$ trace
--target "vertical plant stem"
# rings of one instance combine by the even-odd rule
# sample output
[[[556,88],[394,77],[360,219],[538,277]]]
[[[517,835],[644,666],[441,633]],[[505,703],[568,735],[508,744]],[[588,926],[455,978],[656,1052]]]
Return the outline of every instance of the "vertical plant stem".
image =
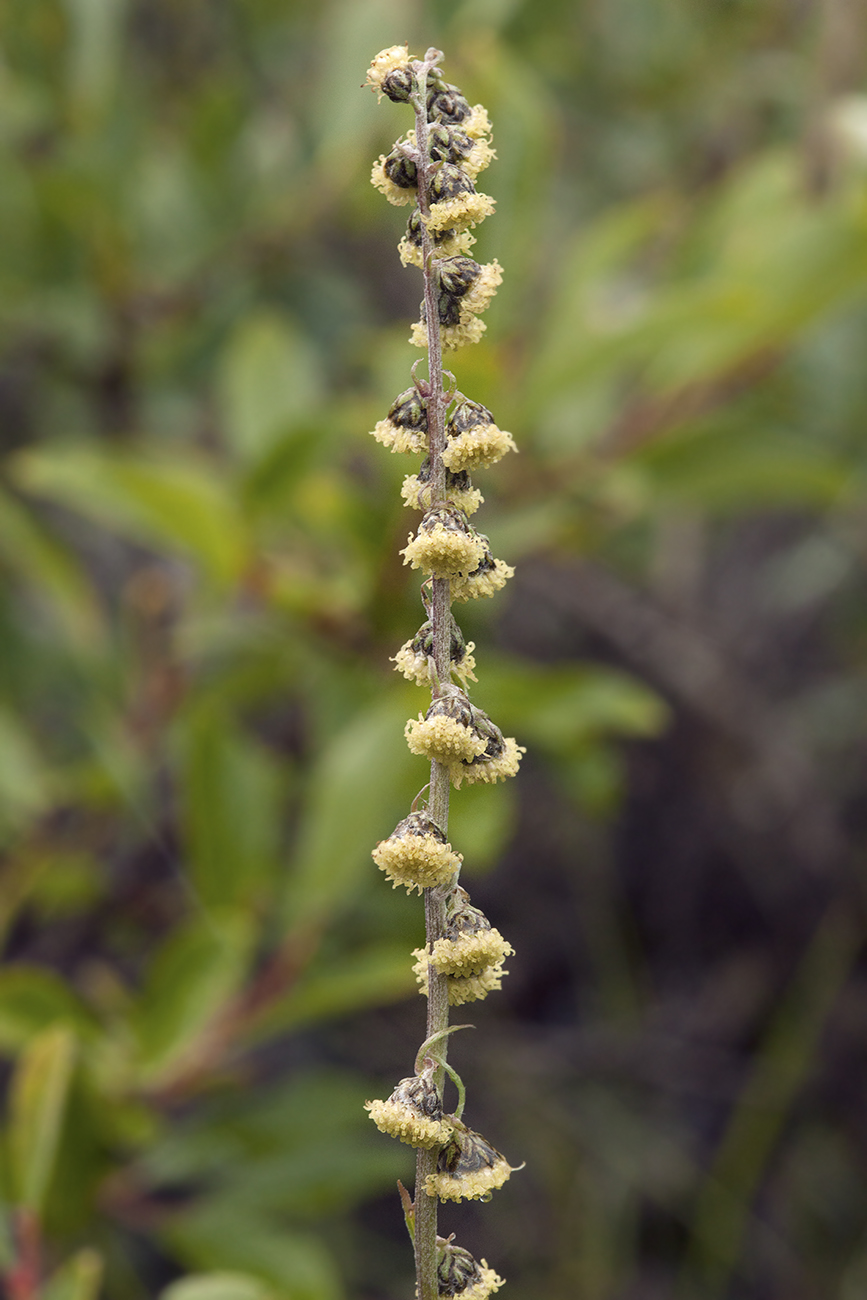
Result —
[[[434,167],[429,156],[426,106],[427,75],[440,53],[429,49],[422,64],[416,66],[418,92],[411,99],[415,112],[418,153],[418,202],[422,220],[422,249],[424,268],[424,298],[428,341],[429,387],[427,406],[432,505],[445,500],[446,471],[442,458],[445,445],[445,422],[446,402],[443,383],[442,351],[438,315],[439,277],[433,257],[433,242],[424,221],[430,212],[429,189]],[[438,1199],[424,1192],[426,1177],[436,1171],[438,1148],[417,1151],[415,1202],[415,1253],[418,1300],[438,1300],[436,1248]],[[451,654],[451,600],[449,579],[433,579],[432,615],[434,658],[440,682],[449,681]],[[446,1029],[449,1021],[448,980],[428,965],[428,988],[427,1038]],[[431,765],[429,811],[437,824],[447,835],[450,783],[448,767],[434,761]],[[440,887],[424,890],[427,945],[444,935],[446,890]],[[441,1094],[444,1083],[444,1070],[440,1069],[435,1077]],[[448,1041],[442,1038],[440,1053],[444,1060]]]

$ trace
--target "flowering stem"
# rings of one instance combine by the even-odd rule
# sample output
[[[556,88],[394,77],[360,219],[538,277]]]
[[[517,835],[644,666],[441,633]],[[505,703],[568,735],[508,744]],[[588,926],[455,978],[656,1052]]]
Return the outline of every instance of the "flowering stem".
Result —
[[[435,166],[429,155],[426,101],[428,72],[442,56],[436,49],[428,49],[423,62],[412,65],[417,79],[417,91],[409,99],[414,109],[418,158],[418,205],[422,219],[421,225],[425,312],[428,343],[428,381],[427,414],[432,506],[446,501],[446,472],[442,457],[445,446],[445,420],[446,406],[438,309],[439,275],[434,257],[433,241],[424,219],[430,215],[430,186]],[[424,1192],[427,1176],[436,1172],[438,1149],[417,1151],[414,1239],[418,1300],[437,1300],[437,1198]],[[441,682],[450,681],[451,651],[451,605],[450,580],[433,578],[431,616],[435,670]],[[448,979],[428,964],[428,989],[427,1038],[444,1035],[449,1021]],[[450,785],[449,769],[435,760],[431,765],[429,811],[438,827],[447,835]],[[424,890],[427,947],[445,934],[447,888],[438,887]],[[443,1066],[436,1073],[436,1083],[442,1093],[447,1039],[443,1036],[441,1051]]]

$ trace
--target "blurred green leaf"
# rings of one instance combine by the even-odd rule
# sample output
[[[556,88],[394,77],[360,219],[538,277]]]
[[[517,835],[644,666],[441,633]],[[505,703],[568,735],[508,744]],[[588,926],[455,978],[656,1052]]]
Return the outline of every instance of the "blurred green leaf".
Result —
[[[161,547],[196,561],[211,581],[224,586],[236,581],[247,558],[247,535],[235,501],[208,462],[185,455],[170,458],[139,457],[126,453],[109,454],[94,447],[81,446],[23,453],[14,459],[13,472],[22,489],[75,509],[130,538]]]
[[[12,1079],[9,1102],[9,1151],[13,1201],[17,1205],[40,1214],[52,1174],[72,1072],[75,1050],[75,1036],[65,1025],[53,1025],[33,1039],[20,1057]]]
[[[69,549],[65,548],[40,525],[29,510],[11,494],[0,489],[0,554],[5,565],[27,583],[31,596],[49,608],[65,634],[76,648],[92,648],[101,630],[101,622],[92,587],[83,570]]]
[[[313,772],[285,898],[286,917],[294,930],[320,922],[335,908],[344,905],[365,878],[374,879],[376,870],[370,859],[371,847],[394,828],[386,824],[400,791],[407,787],[413,765],[402,735],[407,716],[404,691],[396,690],[360,710],[324,750]],[[422,767],[418,768],[419,786],[426,778]]]
[[[405,998],[416,990],[416,982],[411,970],[411,961],[405,944],[397,947],[384,941],[370,949],[314,962],[284,997],[269,1006],[263,1016],[253,1021],[250,1028],[256,1038],[308,1023],[317,1023],[332,1017]]]
[[[50,806],[57,786],[52,774],[41,757],[34,741],[15,712],[0,705],[0,838],[17,829],[29,819],[37,816]]]
[[[57,1022],[64,1022],[72,1027],[80,1034],[92,1029],[94,1022],[67,982],[54,971],[33,965],[19,963],[6,965],[0,972],[0,1049],[9,1052],[16,1052]]]
[[[251,916],[225,911],[208,911],[174,930],[154,959],[141,999],[134,1012],[132,1026],[138,1042],[140,1077],[150,1085],[161,1083],[195,1059],[199,1041],[224,1003],[239,987],[245,975],[254,934]]]
[[[95,1250],[84,1249],[79,1252],[50,1278],[42,1294],[42,1300],[97,1300],[100,1291],[104,1269],[103,1260]]]
[[[188,1277],[174,1283],[160,1293],[160,1300],[282,1300],[282,1295],[255,1277],[238,1273],[215,1272]]]
[[[289,317],[261,311],[243,318],[231,336],[221,371],[222,395],[226,434],[230,445],[244,463],[256,462],[302,427],[323,401],[323,385],[318,354],[305,334]]]
[[[243,734],[220,707],[209,701],[187,716],[184,736],[183,815],[191,873],[199,896],[207,906],[229,905],[250,899],[274,869],[279,851],[282,782],[277,762],[264,747]]]
[[[240,1217],[235,1206],[227,1205],[180,1216],[167,1234],[173,1249],[195,1269],[203,1266],[229,1271],[238,1271],[262,1278],[288,1300],[341,1300],[344,1294],[335,1265],[325,1248],[314,1236],[286,1229],[284,1225],[270,1222],[261,1216]]]

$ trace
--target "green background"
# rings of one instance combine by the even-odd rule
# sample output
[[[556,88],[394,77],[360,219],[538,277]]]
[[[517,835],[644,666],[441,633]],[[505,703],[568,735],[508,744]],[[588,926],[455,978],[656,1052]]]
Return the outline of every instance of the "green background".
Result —
[[[412,1181],[410,1151],[376,1134],[361,1106],[409,1073],[423,1026],[407,955],[423,935],[420,904],[388,888],[368,857],[425,782],[401,735],[425,696],[389,670],[388,658],[422,621],[417,585],[397,556],[412,522],[398,488],[415,461],[387,455],[367,434],[407,383],[421,279],[395,255],[405,218],[369,186],[370,162],[410,125],[408,111],[359,89],[371,57],[396,41],[444,49],[446,75],[489,109],[499,158],[479,182],[498,202],[476,248],[506,271],[482,344],[453,358],[459,386],[513,433],[521,452],[477,477],[487,500],[477,521],[518,574],[497,600],[459,609],[479,665],[473,699],[529,750],[517,782],[456,794],[450,833],[474,899],[517,949],[502,993],[477,1006],[451,1053],[468,1086],[467,1119],[523,1170],[486,1206],[446,1207],[442,1229],[506,1276],[513,1300],[853,1300],[867,1290],[867,1016],[864,1009],[865,423],[867,416],[867,112],[864,7],[844,0],[482,0],[429,4],[374,0],[6,0],[0,23],[0,881],[0,1047],[5,1094],[0,1269],[13,1300],[401,1300],[414,1285],[394,1180]]]

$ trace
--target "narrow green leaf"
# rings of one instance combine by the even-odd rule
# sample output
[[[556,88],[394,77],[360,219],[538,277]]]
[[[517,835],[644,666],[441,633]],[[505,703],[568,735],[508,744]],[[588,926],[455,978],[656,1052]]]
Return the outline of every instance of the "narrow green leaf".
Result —
[[[19,1060],[11,1083],[9,1108],[10,1124],[9,1148],[13,1198],[17,1205],[40,1214],[52,1174],[72,1072],[76,1038],[66,1026],[56,1024],[36,1037]]]

